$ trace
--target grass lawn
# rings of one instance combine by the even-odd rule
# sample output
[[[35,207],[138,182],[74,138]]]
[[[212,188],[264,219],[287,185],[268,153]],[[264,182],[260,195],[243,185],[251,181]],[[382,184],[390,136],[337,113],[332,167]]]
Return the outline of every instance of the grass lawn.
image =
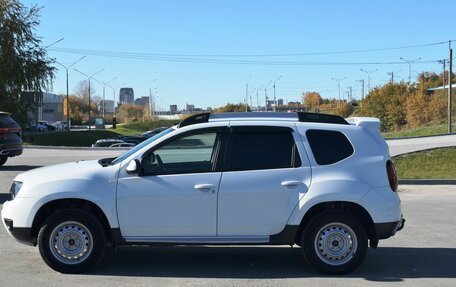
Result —
[[[447,148],[442,148],[423,151],[397,156],[393,158],[397,170],[398,178],[403,179],[456,179],[456,147],[451,147]]]
[[[439,125],[427,126],[414,129],[410,129],[406,130],[391,132],[382,133],[383,137],[387,139],[390,138],[399,138],[408,137],[425,136],[442,134],[446,134],[448,132],[448,128],[446,124],[444,125]]]

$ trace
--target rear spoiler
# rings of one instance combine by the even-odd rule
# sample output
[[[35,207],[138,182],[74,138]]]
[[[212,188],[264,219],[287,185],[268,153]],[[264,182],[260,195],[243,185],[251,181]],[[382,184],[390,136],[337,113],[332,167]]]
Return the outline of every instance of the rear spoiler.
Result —
[[[370,117],[349,117],[351,118],[346,118],[346,120],[349,124],[353,125],[366,127],[367,129],[372,130],[378,131],[380,127],[380,121],[378,118]]]
[[[351,118],[346,118],[346,120],[349,124],[359,126],[365,127],[369,132],[376,140],[379,145],[382,146],[388,153],[388,157],[389,155],[389,147],[386,142],[383,138],[380,132],[380,123],[381,125],[380,119],[372,117],[349,117]]]

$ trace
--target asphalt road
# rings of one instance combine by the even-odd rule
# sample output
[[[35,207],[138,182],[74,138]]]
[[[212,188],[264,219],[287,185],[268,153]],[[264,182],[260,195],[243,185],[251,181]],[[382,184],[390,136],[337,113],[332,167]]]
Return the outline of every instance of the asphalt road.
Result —
[[[406,153],[422,150],[434,148],[443,147],[456,146],[456,135],[445,135],[441,136],[422,137],[401,139],[387,140],[387,142],[390,148],[390,152],[391,156],[394,156]]]
[[[343,276],[324,276],[316,272],[304,262],[299,249],[287,246],[273,247],[159,247],[122,247],[110,256],[106,257],[104,264],[87,274],[81,275],[64,275],[53,271],[42,261],[37,248],[26,246],[16,242],[0,226],[0,286],[191,286],[456,286],[456,238],[453,233],[456,216],[453,209],[456,204],[456,186],[400,186],[400,193],[403,203],[404,215],[407,220],[405,228],[394,237],[380,242],[379,249],[370,249],[362,266],[353,273]],[[11,182],[16,174],[40,166],[83,159],[96,159],[104,157],[114,156],[122,151],[60,150],[40,150],[26,149],[23,155],[9,160],[6,166],[0,168],[0,202],[3,202]]]

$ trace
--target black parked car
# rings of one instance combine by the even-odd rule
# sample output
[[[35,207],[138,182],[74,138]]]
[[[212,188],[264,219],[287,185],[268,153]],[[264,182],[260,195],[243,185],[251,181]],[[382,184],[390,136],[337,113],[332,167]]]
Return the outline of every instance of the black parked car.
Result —
[[[136,145],[148,139],[147,137],[139,136],[118,136],[117,139],[121,140],[127,143],[130,143]]]
[[[7,161],[8,157],[13,157],[22,154],[23,149],[21,135],[21,127],[12,119],[10,114],[5,112],[0,112],[0,167]]]
[[[149,138],[169,128],[167,127],[158,127],[160,128],[156,128],[147,132],[143,133],[141,136],[148,138]]]

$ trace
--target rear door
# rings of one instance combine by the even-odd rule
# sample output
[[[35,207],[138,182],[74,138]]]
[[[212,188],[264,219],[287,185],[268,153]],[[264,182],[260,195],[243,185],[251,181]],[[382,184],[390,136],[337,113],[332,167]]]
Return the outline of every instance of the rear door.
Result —
[[[265,242],[269,235],[276,234],[283,230],[290,215],[302,196],[307,192],[311,177],[311,170],[302,143],[294,125],[285,123],[280,126],[272,126],[258,124],[254,126],[241,126],[234,122],[230,129],[228,149],[218,197],[218,227],[217,234],[221,237],[227,236],[252,237],[264,236]]]

